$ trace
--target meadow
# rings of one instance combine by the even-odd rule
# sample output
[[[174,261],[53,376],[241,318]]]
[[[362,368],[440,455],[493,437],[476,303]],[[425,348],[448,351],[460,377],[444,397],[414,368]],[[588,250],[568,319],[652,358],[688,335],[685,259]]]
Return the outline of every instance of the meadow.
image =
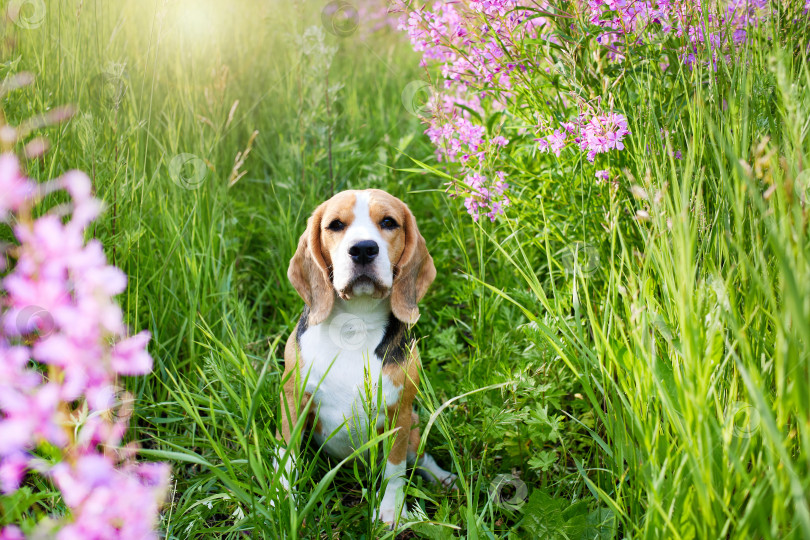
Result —
[[[570,538],[810,538],[810,207],[810,6],[805,1],[763,2],[715,41],[688,33],[653,37],[649,26],[595,33],[584,8],[610,10],[627,2],[486,2],[432,3],[425,9],[381,2],[157,0],[2,0],[2,123],[17,126],[42,113],[53,113],[13,145],[1,136],[4,151],[37,154],[21,161],[28,177],[44,181],[76,168],[86,173],[104,210],[85,233],[128,278],[119,300],[127,328],[151,332],[152,372],[119,380],[133,398],[127,441],[138,443],[137,460],[169,463],[171,478],[155,529],[164,538]],[[278,474],[272,463],[284,347],[304,304],[287,280],[287,267],[310,212],[341,189],[383,188],[411,206],[439,273],[423,303],[417,326],[424,374],[417,402],[424,443],[443,466],[459,474],[458,491],[439,488],[408,472],[409,519],[391,532],[374,519],[381,467],[335,463],[302,438],[296,503],[278,501]],[[70,516],[48,475],[27,474],[19,487],[0,493],[0,539],[18,538],[3,526],[17,525],[32,538],[40,522]],[[708,7],[689,22],[706,33],[719,24]],[[46,194],[37,215],[66,201],[64,194]],[[657,30],[682,16],[657,14],[644,19]],[[33,83],[9,90],[14,74],[33,73]],[[470,24],[469,34],[429,30],[434,27]],[[0,223],[0,243],[15,243],[12,229]],[[615,8],[620,25],[642,16]],[[45,460],[56,452],[45,443],[35,451]],[[700,2],[645,2],[694,6]],[[476,49],[475,38],[495,47]]]

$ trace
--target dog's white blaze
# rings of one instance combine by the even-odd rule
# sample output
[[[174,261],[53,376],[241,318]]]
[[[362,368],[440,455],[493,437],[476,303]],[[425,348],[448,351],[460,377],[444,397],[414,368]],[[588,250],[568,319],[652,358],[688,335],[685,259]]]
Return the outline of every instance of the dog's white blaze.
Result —
[[[342,459],[351,454],[355,448],[366,442],[370,423],[377,429],[384,426],[385,408],[398,402],[402,386],[396,386],[382,373],[382,362],[375,354],[375,349],[382,340],[390,311],[390,300],[360,297],[347,301],[336,298],[332,312],[323,323],[308,328],[301,337],[302,379],[308,377],[305,388],[312,396],[321,428],[313,434],[317,443],[322,446],[334,457]],[[378,383],[382,379],[382,410],[376,410]],[[371,388],[373,395],[366,397],[366,386]],[[372,405],[368,415],[366,401]]]
[[[349,254],[349,249],[358,242],[366,240],[373,240],[379,245],[379,253],[371,265],[371,269],[384,287],[391,287],[393,280],[393,275],[388,252],[388,246],[376,224],[372,220],[370,214],[370,197],[368,192],[357,192],[353,209],[354,219],[347,229],[341,241],[332,256],[333,264],[333,282],[336,290],[343,290],[352,280],[355,265]],[[374,291],[373,285],[366,283],[356,285],[352,292],[356,295],[371,295]]]

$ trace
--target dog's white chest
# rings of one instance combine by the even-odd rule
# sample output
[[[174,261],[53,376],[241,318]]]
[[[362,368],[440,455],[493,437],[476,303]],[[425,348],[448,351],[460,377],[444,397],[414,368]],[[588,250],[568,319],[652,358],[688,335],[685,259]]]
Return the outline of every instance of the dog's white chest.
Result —
[[[299,338],[302,364],[301,377],[306,380],[305,391],[311,394],[318,421],[313,436],[333,457],[343,459],[368,440],[369,432],[374,433],[384,426],[385,409],[399,401],[401,386],[395,386],[382,370],[382,362],[375,352],[385,333],[389,312],[386,304],[375,303],[367,309],[354,309],[350,312],[336,306],[329,318],[319,325],[307,328]],[[382,387],[382,395],[377,391]]]

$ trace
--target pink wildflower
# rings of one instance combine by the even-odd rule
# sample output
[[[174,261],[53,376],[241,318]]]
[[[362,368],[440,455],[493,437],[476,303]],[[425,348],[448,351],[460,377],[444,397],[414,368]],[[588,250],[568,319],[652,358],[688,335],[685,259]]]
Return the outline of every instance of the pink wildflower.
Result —
[[[0,464],[0,492],[7,494],[12,493],[18,489],[26,470],[28,467],[28,459],[23,453],[16,453],[6,457]]]
[[[158,511],[158,502],[168,483],[168,468],[161,464],[140,464],[119,469],[107,458],[101,455],[88,455],[81,458],[73,465],[63,463],[54,468],[53,477],[67,504],[75,509],[73,521],[59,531],[58,540],[71,539],[102,540],[111,538],[132,539],[156,539],[157,535],[153,529],[153,520]]]
[[[123,439],[128,419],[101,416],[109,408],[112,392],[119,375],[133,375],[151,372],[152,360],[147,351],[148,331],[128,337],[120,308],[112,297],[124,291],[127,277],[118,269],[108,265],[99,241],[84,242],[85,229],[97,215],[102,205],[92,196],[89,178],[76,171],[43,185],[46,190],[63,188],[70,194],[72,211],[69,221],[47,213],[33,221],[30,217],[35,184],[22,176],[14,155],[0,155],[0,219],[19,212],[13,231],[19,244],[14,253],[17,262],[1,283],[5,301],[0,306],[0,490],[7,494],[17,490],[27,470],[52,477],[71,513],[71,519],[54,533],[57,540],[117,538],[126,539],[157,538],[153,530],[168,479],[169,469],[165,464],[135,464],[131,450],[113,452]],[[33,466],[29,456],[44,443],[52,445],[48,452],[58,460],[56,466]],[[7,527],[0,532],[0,540],[23,538],[17,527]],[[117,455],[128,459],[122,461],[108,457]]]
[[[24,540],[24,536],[21,530],[15,525],[9,525],[0,530],[0,540]]]
[[[24,202],[32,197],[34,192],[34,184],[22,175],[16,158],[10,154],[3,154],[0,158],[0,221],[8,221],[9,211],[16,211]]]
[[[470,189],[463,188],[465,197],[464,202],[465,207],[474,221],[478,221],[482,214],[494,222],[498,215],[503,214],[504,208],[510,204],[509,197],[505,194],[509,187],[505,180],[505,173],[499,171],[495,173],[497,180],[491,183],[487,177],[476,172],[472,172],[464,178],[464,182]]]
[[[561,150],[565,147],[567,139],[566,134],[559,130],[555,130],[552,134],[547,137],[548,146],[553,153],[559,158]]]

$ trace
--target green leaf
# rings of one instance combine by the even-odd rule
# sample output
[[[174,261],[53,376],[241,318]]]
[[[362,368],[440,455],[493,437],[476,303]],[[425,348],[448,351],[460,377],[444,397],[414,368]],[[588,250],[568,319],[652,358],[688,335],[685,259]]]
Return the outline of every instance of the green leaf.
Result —
[[[531,469],[543,471],[544,472],[549,470],[557,460],[558,458],[556,451],[548,451],[544,450],[535,455],[529,460],[528,464]]]

